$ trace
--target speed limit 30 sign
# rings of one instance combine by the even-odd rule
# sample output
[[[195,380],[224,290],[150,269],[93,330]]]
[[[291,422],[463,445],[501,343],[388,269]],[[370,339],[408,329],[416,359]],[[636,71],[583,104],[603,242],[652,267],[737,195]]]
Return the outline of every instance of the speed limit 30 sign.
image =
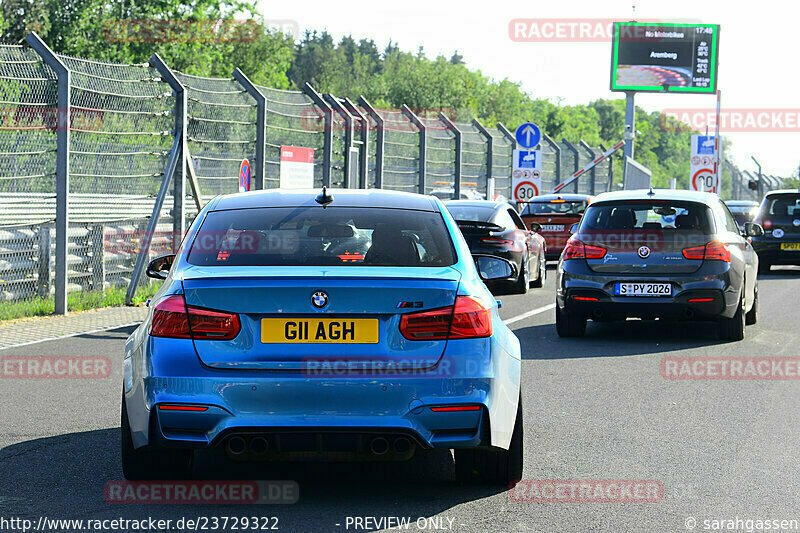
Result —
[[[539,195],[539,187],[531,181],[521,181],[514,187],[514,196],[517,201],[524,202],[528,202],[530,201]]]

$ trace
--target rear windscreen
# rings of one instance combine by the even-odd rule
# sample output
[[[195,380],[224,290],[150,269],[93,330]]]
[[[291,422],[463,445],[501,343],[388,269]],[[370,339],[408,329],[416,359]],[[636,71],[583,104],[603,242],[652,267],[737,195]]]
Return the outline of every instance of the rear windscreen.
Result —
[[[773,216],[783,216],[800,217],[800,194],[781,194],[779,195],[771,195],[765,199],[765,203],[766,213]]]
[[[493,216],[496,210],[492,207],[481,207],[469,206],[447,205],[446,203],[446,207],[456,221],[473,221],[484,222],[489,221]]]
[[[189,264],[207,266],[313,266],[346,265],[402,266],[447,266],[455,263],[455,254],[449,233],[442,217],[439,213],[383,208],[360,208],[330,207],[260,208],[209,212],[192,244],[188,259]]]
[[[528,215],[579,215],[583,213],[586,208],[586,201],[574,201],[552,200],[554,201],[526,203],[521,213],[523,216]]]
[[[711,234],[715,232],[712,212],[706,205],[690,202],[648,201],[635,201],[637,202],[602,203],[589,206],[581,222],[580,230],[644,230],[689,231]]]

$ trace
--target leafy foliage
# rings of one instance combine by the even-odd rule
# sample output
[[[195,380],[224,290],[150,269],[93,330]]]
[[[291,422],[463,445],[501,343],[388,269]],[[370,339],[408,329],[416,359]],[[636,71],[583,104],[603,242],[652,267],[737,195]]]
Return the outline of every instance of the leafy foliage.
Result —
[[[467,67],[463,56],[456,51],[449,57],[427,58],[421,46],[416,53],[403,51],[393,42],[380,51],[374,41],[347,36],[336,42],[328,32],[307,32],[295,43],[291,37],[267,29],[258,15],[255,2],[244,0],[31,0],[4,0],[0,17],[4,42],[16,42],[35,29],[58,53],[125,63],[140,63],[156,52],[176,70],[202,76],[228,77],[237,66],[257,84],[277,88],[301,88],[307,81],[319,91],[355,99],[361,94],[379,107],[399,108],[404,103],[422,115],[437,115],[440,111],[459,121],[477,118],[486,124],[503,123],[511,129],[524,121],[535,121],[554,139],[609,146],[621,140],[624,129],[624,100],[599,99],[587,105],[564,105],[526,93],[517,82],[507,79],[495,80]],[[686,127],[656,113],[637,109],[636,159],[653,170],[656,186],[668,186],[671,178],[676,178],[679,186],[688,187],[690,131]],[[620,159],[615,158],[616,176],[622,176]]]

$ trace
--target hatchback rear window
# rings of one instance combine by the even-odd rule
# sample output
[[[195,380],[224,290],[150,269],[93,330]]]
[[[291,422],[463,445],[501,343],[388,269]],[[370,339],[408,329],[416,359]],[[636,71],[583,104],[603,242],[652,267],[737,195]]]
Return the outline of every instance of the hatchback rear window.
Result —
[[[553,200],[545,202],[534,202],[525,204],[521,214],[524,216],[529,215],[580,215],[586,210],[586,201],[573,201]]]
[[[766,211],[769,215],[776,216],[783,216],[800,217],[800,194],[780,194],[778,195],[772,195],[764,199]]]
[[[315,207],[263,208],[217,211],[208,213],[192,245],[188,258],[190,264],[208,266],[318,266],[341,265],[398,266],[447,266],[455,263],[455,254],[448,230],[440,213],[384,208],[356,208],[334,207]]]
[[[589,206],[581,222],[580,230],[637,230],[693,231],[708,234],[714,233],[713,214],[707,205],[690,202],[646,201],[636,201],[634,202],[606,202]]]

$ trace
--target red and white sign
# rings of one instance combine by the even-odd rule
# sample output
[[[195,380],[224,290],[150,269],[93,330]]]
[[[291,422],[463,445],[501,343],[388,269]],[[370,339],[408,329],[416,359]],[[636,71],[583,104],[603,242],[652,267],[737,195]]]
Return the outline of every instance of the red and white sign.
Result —
[[[308,188],[313,188],[314,182],[314,150],[311,148],[288,146],[281,146],[280,169],[280,187],[289,189]]]
[[[719,193],[718,179],[712,168],[701,168],[693,173],[691,182],[692,190],[700,192],[706,192]]]
[[[718,154],[720,150],[718,137],[705,135],[691,135],[690,173],[691,181],[690,186],[692,190],[700,192],[707,192],[720,193],[720,178],[717,169]]]
[[[531,181],[522,181],[514,186],[514,196],[517,201],[522,202],[529,202],[539,195],[539,189],[536,184]]]

